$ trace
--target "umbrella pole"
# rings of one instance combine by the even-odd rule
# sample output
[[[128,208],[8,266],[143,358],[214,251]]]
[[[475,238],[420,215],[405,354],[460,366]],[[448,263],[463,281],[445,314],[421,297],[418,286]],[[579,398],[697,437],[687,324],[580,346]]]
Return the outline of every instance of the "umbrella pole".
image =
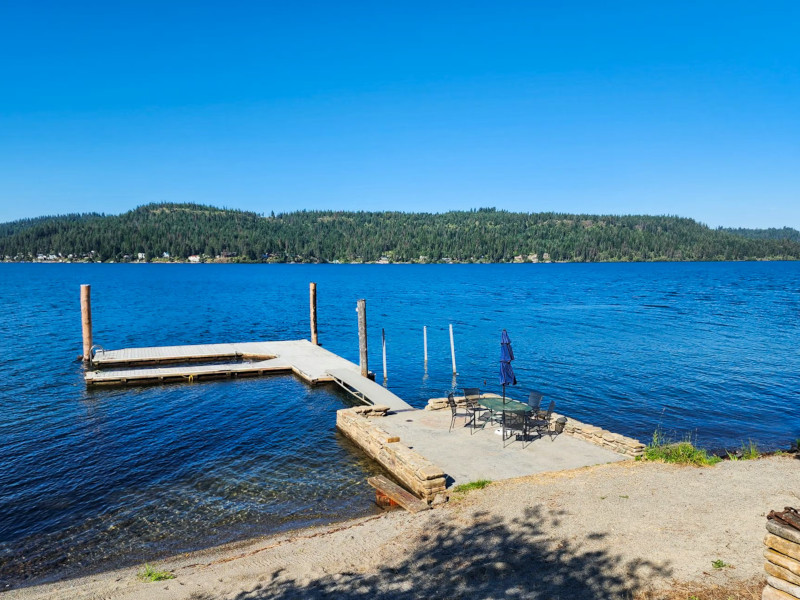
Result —
[[[503,403],[503,410],[501,415],[502,423],[502,437],[503,445],[505,445],[505,438],[506,440],[505,431],[505,384],[502,385]]]

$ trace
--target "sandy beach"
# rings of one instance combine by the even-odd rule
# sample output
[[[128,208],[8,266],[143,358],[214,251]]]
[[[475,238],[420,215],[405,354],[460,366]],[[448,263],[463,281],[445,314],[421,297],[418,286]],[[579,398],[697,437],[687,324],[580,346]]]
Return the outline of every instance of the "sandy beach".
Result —
[[[137,578],[138,567],[39,586],[10,590],[3,597],[29,600],[60,598],[182,599],[401,598],[630,598],[634,592],[656,588],[667,589],[682,581],[708,585],[749,580],[762,576],[765,517],[769,510],[800,505],[800,462],[792,456],[778,456],[752,461],[726,461],[714,467],[699,468],[630,461],[558,473],[531,476],[495,483],[483,489],[454,495],[450,503],[416,515],[395,511],[321,528],[309,529],[210,549],[158,562],[157,568],[172,572],[176,579],[146,583]],[[724,568],[712,568],[715,560],[724,560]]]

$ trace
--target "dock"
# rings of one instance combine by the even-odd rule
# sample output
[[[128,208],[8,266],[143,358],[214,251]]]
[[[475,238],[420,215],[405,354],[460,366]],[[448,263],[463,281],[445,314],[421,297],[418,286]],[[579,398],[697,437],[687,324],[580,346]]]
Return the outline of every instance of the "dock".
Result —
[[[393,411],[413,410],[411,406],[384,387],[361,375],[359,366],[307,340],[232,343],[132,348],[113,350],[97,350],[84,377],[87,386],[152,385],[181,382],[187,383],[205,380],[263,376],[273,374],[292,373],[310,385],[335,383],[363,403],[386,405]]]
[[[542,436],[535,440],[520,440],[508,447],[497,435],[496,427],[486,426],[476,433],[465,426],[453,428],[452,416],[443,399],[431,399],[426,410],[418,410],[375,381],[368,367],[366,301],[358,300],[359,365],[320,347],[316,319],[316,283],[310,283],[311,340],[269,341],[131,348],[108,350],[93,345],[89,284],[81,286],[84,376],[87,387],[146,385],[196,382],[291,373],[310,385],[335,384],[363,405],[337,410],[336,428],[387,470],[394,481],[381,476],[368,480],[376,490],[376,500],[381,506],[399,505],[412,512],[427,509],[429,503],[445,501],[453,485],[483,479],[495,480],[582,467],[632,458],[643,451],[644,445],[637,441],[593,426],[566,419],[556,437]],[[451,352],[454,375],[456,368],[451,327]],[[427,359],[427,339],[424,331],[426,365]]]

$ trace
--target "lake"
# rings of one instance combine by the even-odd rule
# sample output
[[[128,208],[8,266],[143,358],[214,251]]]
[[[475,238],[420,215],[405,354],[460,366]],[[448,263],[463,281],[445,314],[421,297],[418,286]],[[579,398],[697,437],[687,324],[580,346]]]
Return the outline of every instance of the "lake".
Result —
[[[106,348],[308,338],[308,282],[318,282],[319,341],[330,350],[358,363],[356,300],[367,299],[371,368],[382,382],[381,329],[387,333],[388,388],[412,405],[422,408],[430,397],[444,395],[452,386],[448,325],[453,324],[458,372],[456,386],[500,392],[497,382],[500,332],[505,327],[513,343],[518,384],[508,394],[523,400],[533,388],[556,400],[559,412],[647,442],[658,426],[677,438],[689,435],[709,449],[735,448],[751,439],[764,449],[785,448],[800,435],[797,395],[800,379],[800,263],[523,264],[517,265],[376,265],[0,264],[0,338],[3,372],[0,387],[0,588],[143,561],[223,542],[370,513],[375,510],[366,478],[380,470],[335,431],[335,411],[351,401],[334,387],[310,388],[290,376],[139,388],[86,390],[82,377],[79,284],[92,283],[94,342]],[[422,327],[428,325],[429,365],[425,373]]]

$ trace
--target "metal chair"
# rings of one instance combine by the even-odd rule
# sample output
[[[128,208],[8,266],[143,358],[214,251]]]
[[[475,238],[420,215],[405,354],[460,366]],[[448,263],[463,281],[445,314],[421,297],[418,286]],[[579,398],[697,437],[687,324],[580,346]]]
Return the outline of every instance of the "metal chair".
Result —
[[[529,429],[528,420],[525,413],[517,411],[502,411],[502,429],[503,447],[507,447],[506,440],[513,438],[518,440],[521,433],[523,448],[525,447],[525,441],[528,437],[528,433]]]
[[[541,406],[541,402],[543,398],[543,394],[535,390],[534,390],[529,393],[528,403],[532,410],[531,413],[532,415],[537,416],[539,412]]]
[[[479,388],[464,388],[465,404],[466,409],[471,416],[472,428],[472,432],[473,434],[479,420],[483,421],[482,427],[484,427],[488,419],[486,413],[490,412],[488,408],[484,407],[479,404],[481,393]]]
[[[466,420],[465,421],[465,425],[472,420],[474,428],[474,412],[471,417],[469,412],[465,413],[459,413],[457,405],[454,398],[454,394],[450,392],[447,397],[447,403],[451,410],[451,422],[449,432],[453,429],[456,420],[458,416],[464,416]]]
[[[540,437],[546,434],[553,439],[550,430],[550,423],[555,406],[555,401],[551,399],[546,412],[542,413],[541,412],[536,415],[535,413],[531,413],[532,417],[528,419],[528,427],[531,429],[536,430]]]

